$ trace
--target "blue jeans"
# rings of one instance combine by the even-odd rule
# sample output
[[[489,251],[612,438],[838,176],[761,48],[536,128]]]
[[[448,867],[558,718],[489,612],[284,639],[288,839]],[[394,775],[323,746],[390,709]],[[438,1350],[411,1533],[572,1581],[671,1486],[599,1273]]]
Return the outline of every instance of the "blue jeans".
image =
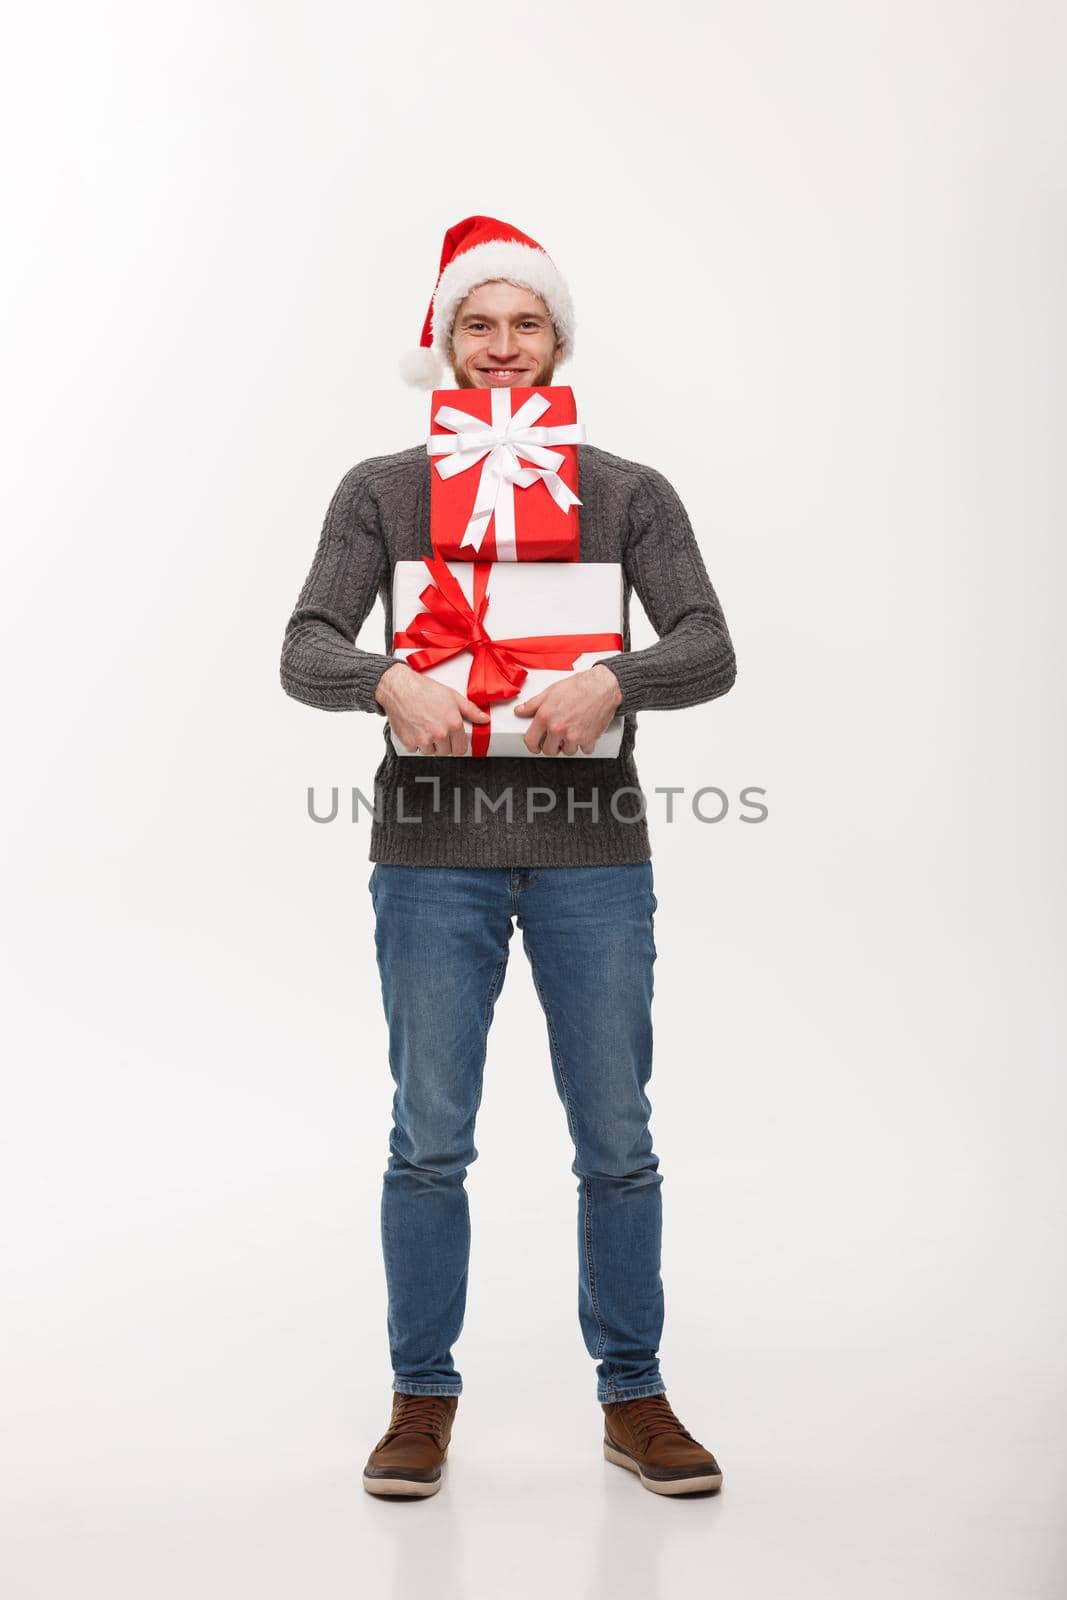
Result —
[[[645,1090],[652,1068],[653,916],[656,906],[651,864],[577,867],[456,868],[375,864],[369,883],[395,1093],[381,1211],[394,1391],[456,1396],[463,1388],[451,1351],[464,1323],[471,1227],[464,1177],[476,1154],[474,1135],[490,1026],[516,917],[546,1020],[553,1074],[576,1153],[571,1169],[578,1179],[578,1312],[581,1334],[596,1367],[598,1401],[626,1400],[666,1392],[657,1357],[663,1322],[660,1175],[648,1125],[651,1108]]]

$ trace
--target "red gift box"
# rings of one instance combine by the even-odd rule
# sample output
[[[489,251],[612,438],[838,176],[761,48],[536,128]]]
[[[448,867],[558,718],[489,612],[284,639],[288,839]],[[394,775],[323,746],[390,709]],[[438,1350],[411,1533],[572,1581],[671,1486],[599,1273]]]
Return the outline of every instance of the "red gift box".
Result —
[[[578,561],[580,556],[577,443],[584,441],[584,428],[577,420],[573,391],[567,386],[434,390],[431,407],[431,434],[426,446],[431,459],[430,534],[434,551],[448,559],[494,561]]]

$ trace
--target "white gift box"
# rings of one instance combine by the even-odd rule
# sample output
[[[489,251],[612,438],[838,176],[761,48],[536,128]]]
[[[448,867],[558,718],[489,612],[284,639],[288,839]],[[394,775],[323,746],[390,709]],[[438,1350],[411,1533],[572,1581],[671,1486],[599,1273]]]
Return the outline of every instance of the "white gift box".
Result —
[[[492,562],[489,572],[484,626],[492,641],[531,636],[622,632],[623,576],[619,563],[553,562]],[[521,689],[509,700],[493,701],[487,757],[533,757],[524,741],[534,718],[516,716],[513,708],[568,674],[567,667],[527,666]],[[424,561],[402,561],[395,564],[393,580],[393,632],[404,633],[425,609],[419,595],[435,580]],[[468,647],[426,669],[428,675],[467,696],[473,651]],[[580,750],[568,759],[618,757],[625,719],[616,715],[589,752]],[[476,570],[482,563],[451,561],[444,564],[458,583],[469,606],[474,604]],[[603,657],[621,652],[621,646],[604,646],[576,655],[569,671],[585,671]],[[406,661],[420,646],[396,647],[392,653]],[[393,747],[399,755],[415,755],[404,748],[390,728]],[[471,756],[472,725],[464,718],[468,741],[466,755]]]

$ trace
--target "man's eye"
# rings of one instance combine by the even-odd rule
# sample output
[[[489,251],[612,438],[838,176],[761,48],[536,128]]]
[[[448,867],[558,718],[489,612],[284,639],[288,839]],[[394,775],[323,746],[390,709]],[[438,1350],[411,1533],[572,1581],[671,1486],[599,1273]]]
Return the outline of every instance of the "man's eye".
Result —
[[[480,321],[467,324],[468,330],[473,331],[484,328],[486,324]],[[536,329],[537,323],[532,319],[524,319],[522,325]]]

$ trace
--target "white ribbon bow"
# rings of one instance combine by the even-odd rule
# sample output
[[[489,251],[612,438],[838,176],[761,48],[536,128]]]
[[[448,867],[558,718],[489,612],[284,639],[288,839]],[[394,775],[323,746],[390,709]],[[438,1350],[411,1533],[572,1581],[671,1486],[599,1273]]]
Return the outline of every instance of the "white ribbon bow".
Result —
[[[431,435],[427,442],[428,455],[445,458],[434,463],[442,479],[452,478],[485,458],[472,512],[466,526],[460,546],[471,545],[477,553],[495,515],[496,556],[502,560],[517,560],[514,491],[542,480],[562,512],[582,503],[557,474],[566,457],[544,447],[548,444],[577,444],[585,441],[585,427],[579,423],[542,427],[532,426],[552,403],[541,394],[532,394],[512,416],[510,391],[506,388],[491,388],[491,425],[452,406],[440,406],[433,421],[453,431],[450,435]],[[537,464],[533,467],[520,465],[520,455]]]

